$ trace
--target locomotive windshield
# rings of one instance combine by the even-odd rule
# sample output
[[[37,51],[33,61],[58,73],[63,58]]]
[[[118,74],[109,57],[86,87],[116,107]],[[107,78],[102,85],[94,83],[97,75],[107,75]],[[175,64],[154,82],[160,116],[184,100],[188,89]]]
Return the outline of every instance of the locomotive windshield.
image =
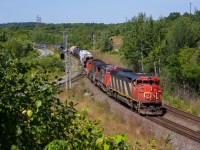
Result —
[[[159,85],[159,81],[149,80],[137,80],[137,85],[144,84],[157,85]]]
[[[140,85],[138,84],[142,84],[142,80],[137,80],[137,84]]]
[[[156,85],[160,85],[160,84],[159,80],[155,82]]]
[[[150,84],[152,85],[156,84],[154,85],[159,85],[159,81],[150,80]]]
[[[149,81],[148,80],[144,80],[143,83],[144,84],[149,84]]]
[[[150,84],[152,85],[156,83],[152,80],[150,80]]]

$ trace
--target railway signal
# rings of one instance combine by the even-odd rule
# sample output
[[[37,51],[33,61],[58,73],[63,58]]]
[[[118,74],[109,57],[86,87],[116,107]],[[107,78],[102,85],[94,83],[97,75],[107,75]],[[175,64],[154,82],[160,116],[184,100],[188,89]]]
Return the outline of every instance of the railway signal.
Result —
[[[65,70],[66,76],[66,90],[71,89],[71,57],[69,53],[68,47],[68,43],[67,39],[68,41],[68,36],[66,35],[65,37],[64,34],[65,31],[61,31],[63,32],[63,42],[65,43],[63,43],[65,46],[65,50],[64,47],[60,55],[60,56],[64,63]]]

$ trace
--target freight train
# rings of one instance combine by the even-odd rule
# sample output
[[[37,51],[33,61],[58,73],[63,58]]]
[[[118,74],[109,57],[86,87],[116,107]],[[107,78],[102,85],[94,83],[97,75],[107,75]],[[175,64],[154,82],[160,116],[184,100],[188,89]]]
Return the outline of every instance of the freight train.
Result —
[[[82,65],[86,70],[88,78],[97,86],[105,92],[110,96],[121,102],[125,103],[138,112],[143,115],[163,115],[162,98],[162,89],[159,83],[159,78],[151,75],[152,74],[140,73],[136,73],[129,69],[120,68],[112,64],[107,64],[101,60],[93,58],[91,53],[86,50],[82,50],[77,47],[71,50],[71,54],[79,58]]]

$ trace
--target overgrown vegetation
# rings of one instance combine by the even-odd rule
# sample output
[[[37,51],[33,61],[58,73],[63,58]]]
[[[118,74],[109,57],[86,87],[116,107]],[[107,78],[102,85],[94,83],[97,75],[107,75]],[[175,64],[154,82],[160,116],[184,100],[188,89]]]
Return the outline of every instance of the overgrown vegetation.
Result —
[[[67,31],[70,45],[76,45],[84,49],[97,49],[102,52],[106,52],[105,60],[109,63],[113,63],[119,66],[125,66],[116,59],[123,59],[127,66],[137,72],[151,72],[160,77],[164,93],[164,99],[169,103],[188,112],[199,115],[200,79],[200,11],[196,11],[195,14],[189,14],[171,13],[168,17],[160,19],[156,21],[144,14],[139,14],[126,23],[105,25],[105,24],[42,24],[28,23],[4,24],[0,27],[0,104],[0,149],[41,149],[50,149],[56,146],[66,149],[130,149],[125,136],[121,135],[106,137],[102,132],[98,125],[98,121],[91,121],[86,118],[86,112],[77,112],[74,108],[74,104],[69,102],[65,105],[55,96],[59,91],[53,83],[49,83],[49,81],[61,75],[63,71],[63,66],[62,62],[59,58],[59,51],[55,52],[55,55],[42,59],[34,59],[39,54],[33,50],[33,45],[38,43],[57,44],[62,44],[62,35],[60,31]],[[116,48],[114,41],[116,37],[122,37],[122,44],[119,52],[111,50]],[[150,148],[155,149],[153,142],[150,142]],[[98,57],[101,57],[101,53],[94,51]],[[141,148],[139,142],[137,148]]]
[[[74,108],[74,104],[71,102],[66,103],[65,105],[57,98],[54,96],[59,92],[54,83],[49,83],[47,74],[42,74],[35,70],[31,64],[23,63],[16,59],[10,59],[8,55],[1,51],[0,76],[0,136],[0,149],[44,149],[50,149],[56,146],[61,147],[64,149],[103,149],[101,148],[109,149],[109,148],[113,149],[117,148],[122,149],[131,149],[131,147],[126,143],[127,139],[124,135],[118,135],[115,137],[105,137],[102,132],[101,128],[98,127],[98,121],[91,121],[86,118],[86,112],[77,112]]]
[[[104,136],[102,129],[98,126],[99,122],[86,119],[86,111],[79,112],[74,108],[74,104],[70,102],[63,104],[58,98],[54,97],[60,92],[55,84],[55,83],[48,82],[61,74],[59,74],[63,69],[62,62],[59,58],[59,52],[55,52],[55,55],[42,59],[33,58],[39,55],[37,52],[33,50],[33,42],[31,42],[29,30],[24,29],[22,30],[15,26],[11,26],[1,30],[0,57],[0,127],[0,149],[51,149],[57,147],[61,149],[132,149],[127,143],[127,139],[124,135],[110,136]]]
[[[173,95],[174,103],[177,98],[179,103],[192,104],[197,103],[199,99],[200,93],[200,49],[199,45],[200,39],[200,11],[196,11],[194,15],[186,13],[182,15],[179,13],[171,13],[168,17],[160,19],[156,21],[142,13],[130,20],[124,27],[123,40],[123,44],[120,50],[121,54],[126,62],[127,62],[134,71],[138,72],[151,72],[161,78],[165,96],[167,101],[169,100],[170,104],[176,106],[176,104],[173,104],[171,100]],[[198,111],[194,106],[195,111],[190,111],[196,115]],[[193,107],[191,104],[189,107]]]
[[[121,133],[125,134],[128,138],[128,144],[129,142],[131,146],[132,144],[133,149],[151,149],[149,148],[156,149],[173,149],[172,145],[165,139],[157,139],[150,134],[149,130],[145,131],[142,129],[140,124],[135,120],[134,122],[130,122],[129,120],[124,119],[123,115],[119,114],[114,114],[110,112],[109,104],[105,98],[105,100],[99,99],[95,95],[91,94],[94,92],[89,90],[84,81],[80,81],[69,91],[65,91],[65,87],[62,87],[63,92],[59,93],[57,97],[64,103],[67,101],[71,101],[75,103],[75,108],[78,110],[87,110],[87,118],[91,120],[95,120],[97,119],[97,117],[100,122],[100,127],[102,127],[105,135],[114,136],[120,133]]]

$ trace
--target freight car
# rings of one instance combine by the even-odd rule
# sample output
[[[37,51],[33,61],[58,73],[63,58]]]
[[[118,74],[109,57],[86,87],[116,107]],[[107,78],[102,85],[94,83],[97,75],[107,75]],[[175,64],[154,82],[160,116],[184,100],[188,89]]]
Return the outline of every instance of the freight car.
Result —
[[[85,69],[87,61],[91,59],[93,59],[93,57],[91,53],[86,50],[80,50],[79,55],[79,56],[81,63],[84,67]]]
[[[79,58],[79,53],[80,55],[81,48],[80,48],[76,46],[72,46],[71,48],[70,46],[70,53],[74,56],[78,58]]]
[[[113,97],[120,102],[123,102],[129,105],[132,109],[137,111],[141,114],[146,115],[163,115],[162,98],[162,89],[159,84],[159,79],[156,77],[149,74],[141,73],[134,73],[131,69],[119,68],[111,64],[107,64],[99,59],[93,59],[93,56],[86,50],[80,50],[80,48],[74,48],[72,54],[80,59],[81,63],[87,71],[88,78],[97,86],[105,92],[110,96]]]
[[[116,70],[112,70],[110,71],[110,75],[111,81],[109,91],[106,91],[110,94],[109,95],[127,104],[137,111],[141,114],[154,115],[162,115],[163,111],[162,104],[161,96],[162,98],[162,90],[159,84],[159,79],[156,77],[152,76],[148,74],[140,73],[134,73],[133,71],[125,69],[118,69]]]

